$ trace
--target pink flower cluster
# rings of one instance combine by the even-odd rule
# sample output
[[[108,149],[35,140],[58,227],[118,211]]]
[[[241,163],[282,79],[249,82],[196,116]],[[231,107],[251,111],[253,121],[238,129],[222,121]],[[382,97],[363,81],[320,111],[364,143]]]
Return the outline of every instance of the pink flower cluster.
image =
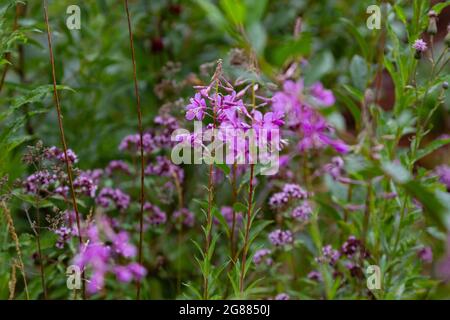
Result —
[[[57,160],[63,162],[65,162],[65,156],[64,151],[63,151],[58,148],[54,146],[51,147],[45,150],[45,155],[47,159],[53,160]],[[67,149],[67,157],[72,164],[78,162],[78,158],[76,154],[70,149]]]
[[[252,160],[253,153],[249,150],[254,147],[259,148],[264,147],[271,151],[273,141],[277,149],[281,148],[279,129],[284,123],[284,113],[280,112],[270,112],[262,113],[258,108],[266,105],[268,100],[262,97],[256,96],[254,97],[264,101],[258,105],[254,105],[248,106],[244,101],[244,97],[250,87],[249,85],[237,93],[234,87],[225,79],[216,79],[208,86],[203,86],[195,87],[198,92],[190,99],[190,103],[186,107],[186,119],[203,121],[207,116],[213,121],[203,131],[205,136],[216,136],[227,148],[227,154],[232,156],[226,160],[230,163],[239,159],[244,159],[248,162]],[[188,136],[184,135],[180,135],[178,139],[194,145],[201,145],[204,137],[198,137],[195,133]],[[250,132],[254,135],[254,141],[250,142],[244,135]],[[211,93],[212,89],[216,84],[220,91]],[[216,128],[218,132],[211,132]]]
[[[101,190],[96,199],[97,204],[107,209],[112,203],[118,210],[122,211],[126,210],[130,204],[130,196],[125,193],[120,189],[114,188],[106,187]]]
[[[341,140],[333,137],[334,133],[334,129],[326,120],[314,107],[327,107],[333,105],[335,101],[333,93],[329,90],[325,89],[321,83],[314,83],[310,88],[305,88],[303,80],[296,81],[288,80],[283,83],[283,90],[276,93],[273,98],[272,108],[274,112],[289,114],[289,119],[287,123],[289,130],[299,133],[300,138],[297,147],[302,152],[314,149],[323,149],[328,146],[334,149],[339,153],[347,153],[349,149],[348,145]]]
[[[146,272],[145,268],[139,264],[134,262],[123,264],[124,260],[132,258],[136,256],[136,247],[130,243],[128,233],[124,231],[115,232],[110,221],[106,218],[99,218],[96,224],[90,223],[83,231],[87,237],[87,241],[81,247],[79,252],[74,259],[74,263],[83,269],[92,268],[92,274],[88,282],[87,287],[88,292],[92,294],[97,292],[103,288],[107,273],[113,273],[119,281],[127,283],[133,280],[139,281],[145,276]]]
[[[282,191],[277,193],[273,194],[269,200],[270,207],[274,209],[281,208],[288,204],[290,200],[295,199],[305,199],[308,197],[308,193],[302,188],[298,185],[289,183],[290,184],[285,184]]]

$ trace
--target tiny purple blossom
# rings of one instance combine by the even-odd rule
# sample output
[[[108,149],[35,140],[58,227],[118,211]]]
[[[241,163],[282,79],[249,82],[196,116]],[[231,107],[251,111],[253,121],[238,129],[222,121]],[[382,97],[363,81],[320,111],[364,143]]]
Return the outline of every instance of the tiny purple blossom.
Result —
[[[419,52],[423,52],[427,50],[428,49],[427,44],[423,39],[417,39],[412,46],[413,48],[414,49]]]
[[[427,263],[431,263],[433,260],[433,254],[431,248],[427,246],[428,247],[423,247],[420,249],[419,249],[417,253],[419,258],[424,262]]]
[[[278,247],[287,245],[293,242],[293,237],[292,233],[288,230],[285,231],[280,229],[271,232],[268,237],[269,237],[270,242],[274,245]]]

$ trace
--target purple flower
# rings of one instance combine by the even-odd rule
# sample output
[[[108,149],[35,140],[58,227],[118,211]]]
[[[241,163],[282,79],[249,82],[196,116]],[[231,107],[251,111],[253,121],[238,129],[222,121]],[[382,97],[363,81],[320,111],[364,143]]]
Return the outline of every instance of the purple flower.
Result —
[[[287,230],[286,231],[280,230],[282,229],[278,229],[276,230],[271,232],[268,237],[271,243],[276,246],[284,246],[292,243],[293,241],[293,236],[291,232]]]
[[[128,165],[128,164],[123,161],[119,160],[114,160],[110,162],[106,168],[105,171],[108,176],[111,176],[115,170],[120,172],[120,171],[128,175],[132,174],[131,173],[130,169]]]
[[[426,42],[422,39],[417,39],[412,46],[413,48],[414,49],[419,52],[422,52],[426,51],[428,47],[427,46]]]
[[[296,184],[285,184],[283,188],[283,192],[290,197],[293,198],[299,199],[303,199],[307,198],[307,192],[298,185]]]
[[[97,185],[94,182],[89,176],[89,175],[81,173],[74,181],[73,185],[75,189],[75,190],[92,198],[94,198],[97,189]]]
[[[365,248],[361,240],[358,239],[354,236],[349,236],[345,243],[342,245],[341,249],[341,253],[349,258],[353,258],[357,253],[359,257],[366,258],[370,255],[369,254]]]
[[[69,240],[72,235],[72,229],[64,226],[63,226],[58,229],[54,231],[57,236],[58,234],[58,239],[56,243],[56,247],[59,249],[65,248],[64,247],[65,243]]]
[[[431,263],[433,260],[433,254],[431,248],[427,246],[428,247],[423,247],[420,249],[419,249],[417,253],[419,258],[424,262],[427,263]]]
[[[272,99],[272,108],[275,112],[279,112],[288,115],[287,120],[287,124],[290,126],[297,125],[301,116],[301,108],[303,103],[300,99],[303,89],[304,85],[302,80],[295,82],[291,80],[286,80],[283,85],[283,91],[276,92]]]
[[[188,227],[193,227],[194,225],[195,219],[194,215],[190,210],[186,208],[182,208],[181,210],[175,211],[172,217],[172,219],[176,222],[180,223],[185,226]]]
[[[261,264],[263,261],[268,265],[270,266],[273,262],[273,260],[269,257],[271,253],[272,252],[268,249],[261,249],[257,251],[256,252],[253,257],[253,262],[257,265]]]
[[[281,294],[277,294],[274,299],[277,300],[288,300],[290,299],[289,295],[288,295],[285,293],[279,293]]]
[[[158,206],[150,204],[148,202],[144,204],[144,209],[145,211],[150,213],[151,214],[145,217],[147,222],[151,225],[158,225],[163,224],[167,221],[166,213],[161,210]]]
[[[314,270],[310,272],[309,272],[307,276],[308,278],[308,279],[316,281],[322,281],[322,276],[320,272]]]
[[[316,258],[316,261],[320,263],[328,263],[331,265],[335,265],[339,258],[340,258],[340,254],[338,250],[333,249],[331,245],[327,245],[322,248],[322,256]]]
[[[313,98],[314,102],[315,102],[319,105],[327,107],[333,105],[335,102],[335,98],[331,90],[328,90],[323,87],[322,83],[318,82],[317,82],[310,87],[310,93]]]
[[[97,292],[103,288],[104,284],[104,274],[106,273],[99,271],[97,271],[93,273],[92,277],[88,280],[87,291],[91,294],[93,294]]]
[[[289,202],[289,195],[284,192],[280,192],[273,194],[269,200],[269,204],[272,209],[277,209],[282,207]]]
[[[117,278],[117,280],[123,283],[128,283],[133,280],[133,275],[132,273],[127,266],[117,266],[114,268],[114,272]]]
[[[108,208],[112,201],[117,209],[121,211],[125,210],[129,207],[130,201],[130,196],[125,193],[119,189],[115,189],[107,187],[101,190],[96,199],[97,204],[105,208]]]
[[[155,164],[149,164],[145,169],[145,175],[154,175],[167,177],[172,178],[177,178],[180,183],[184,180],[184,172],[182,168],[172,163],[171,160],[164,156],[157,156]]]
[[[306,201],[305,201],[300,205],[298,206],[293,209],[291,214],[292,218],[296,219],[300,221],[305,222],[309,220],[312,214],[312,209],[308,202]]]
[[[438,176],[439,177],[439,181],[446,186],[447,190],[450,191],[450,166],[446,165],[441,165],[437,167],[436,166],[435,172]]]
[[[186,119],[188,120],[192,120],[195,118],[201,121],[204,117],[204,113],[206,109],[206,103],[204,99],[202,98],[201,93],[196,93],[194,97],[190,99],[190,103],[186,107]]]
[[[222,206],[220,210],[221,213],[230,228],[232,227],[233,215],[233,208],[228,206]],[[238,228],[242,223],[243,219],[243,217],[241,212],[236,212],[235,215],[235,223]]]
[[[57,160],[63,162],[65,162],[65,155],[64,151],[54,146],[51,147],[45,150],[45,156],[49,159]],[[70,163],[76,163],[78,162],[78,158],[76,154],[70,149],[67,149],[67,159],[68,157]]]
[[[133,153],[139,153],[141,144],[140,134],[127,135],[129,136],[124,137],[119,145],[119,151],[129,151]],[[144,153],[148,154],[153,152],[157,147],[155,142],[154,137],[151,133],[148,132],[143,134],[142,140]]]
[[[328,146],[332,147],[339,153],[347,153],[350,149],[344,142],[338,139],[334,139],[330,136],[334,131],[325,120],[325,118],[312,109],[305,109],[300,126],[302,137],[298,145],[299,150],[303,152],[304,151],[314,149],[322,149]]]
[[[129,243],[129,237],[126,231],[121,231],[113,237],[112,242],[112,247],[114,251],[115,252],[121,255],[126,258],[130,258],[135,256],[136,254],[136,250],[135,246]]]
[[[146,275],[146,269],[137,263],[124,264],[125,260],[136,256],[136,248],[130,243],[128,234],[124,231],[115,232],[113,220],[104,216],[100,216],[95,220],[86,225],[82,225],[83,229],[83,233],[87,241],[81,245],[78,253],[74,258],[74,263],[85,271],[92,271],[91,276],[88,281],[87,291],[92,294],[97,292],[103,288],[105,284],[105,276],[109,273],[113,273],[119,281],[127,283],[134,279],[139,280]]]
[[[130,263],[128,266],[129,269],[135,278],[137,280],[141,280],[147,273],[146,269],[138,263]]]
[[[47,190],[50,186],[56,182],[57,178],[56,174],[52,174],[47,171],[43,170],[44,171],[38,171],[28,177],[27,178],[24,183],[24,186],[27,193],[32,193],[36,194],[41,190]]]

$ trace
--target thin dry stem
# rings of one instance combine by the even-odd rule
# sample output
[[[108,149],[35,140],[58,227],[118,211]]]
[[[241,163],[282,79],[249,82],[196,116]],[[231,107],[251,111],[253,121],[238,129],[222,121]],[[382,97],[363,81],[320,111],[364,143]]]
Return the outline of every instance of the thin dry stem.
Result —
[[[49,49],[49,53],[52,71],[53,88],[54,94],[55,107],[57,112],[60,135],[62,145],[65,159],[66,167],[69,183],[69,187],[71,192],[71,196],[73,208],[75,212],[77,226],[78,232],[78,236],[80,247],[83,243],[81,232],[81,227],[79,213],[74,189],[73,182],[73,178],[71,164],[67,152],[67,146],[65,138],[64,129],[62,119],[62,115],[59,97],[57,91],[55,66],[51,35],[50,26],[48,16],[48,5],[46,0],[44,0],[44,16],[47,29],[47,36]],[[83,283],[83,297],[85,297],[84,282]]]
[[[142,253],[143,243],[143,227],[144,205],[144,161],[143,138],[142,115],[140,100],[137,77],[135,53],[134,46],[130,14],[128,6],[128,0],[124,0],[124,4],[127,17],[127,21],[129,34],[131,56],[132,58],[133,71],[134,87],[135,91],[137,112],[138,120],[138,127],[140,138],[140,158],[141,162],[140,179],[141,183],[140,188],[140,212],[139,235],[138,261],[142,265],[143,263],[143,257]],[[141,284],[138,280],[136,284],[137,294],[137,298],[139,301],[141,290]]]

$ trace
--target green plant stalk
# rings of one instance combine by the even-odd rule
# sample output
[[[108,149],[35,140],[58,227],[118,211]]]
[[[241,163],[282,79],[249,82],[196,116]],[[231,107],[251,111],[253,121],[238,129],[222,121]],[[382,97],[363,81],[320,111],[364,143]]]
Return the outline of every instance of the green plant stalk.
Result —
[[[254,168],[254,164],[250,164],[250,177],[249,186],[248,201],[247,220],[243,246],[240,278],[240,284],[239,284],[241,295],[244,291],[244,281],[246,270],[246,262],[249,246],[249,242],[248,244],[249,238],[250,230],[252,219],[253,188]]]
[[[214,184],[213,179],[214,169],[214,165],[212,162],[209,167],[208,182],[208,203],[207,218],[206,225],[207,223],[206,234],[206,239],[204,258],[207,259],[211,243],[212,235],[212,209],[214,197]],[[218,102],[219,86],[219,80],[215,78],[215,89],[216,95],[215,102],[213,108],[213,128],[216,129],[216,106]],[[209,297],[209,274],[203,274],[203,297],[206,301]],[[212,137],[212,142],[214,142],[214,133]],[[211,156],[214,157],[214,152],[213,150]]]

